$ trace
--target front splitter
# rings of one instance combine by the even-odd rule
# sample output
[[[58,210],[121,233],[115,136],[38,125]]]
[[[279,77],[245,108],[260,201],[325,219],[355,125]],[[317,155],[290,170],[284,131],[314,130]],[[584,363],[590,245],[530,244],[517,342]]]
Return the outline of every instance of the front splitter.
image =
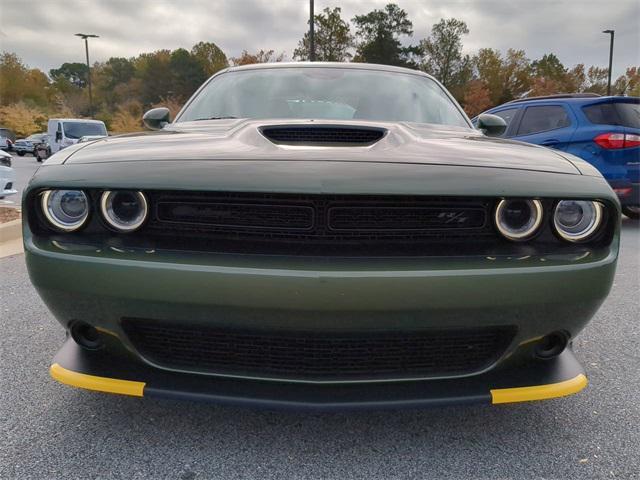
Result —
[[[569,348],[553,360],[533,360],[515,368],[496,368],[486,373],[469,377],[441,380],[324,384],[252,380],[197,374],[178,373],[156,368],[139,361],[122,360],[102,350],[91,351],[81,348],[70,337],[55,357],[50,370],[51,376],[62,383],[90,390],[143,397],[153,397],[205,401],[223,404],[275,409],[327,411],[335,410],[417,408],[442,405],[473,403],[510,403],[555,398],[576,393],[586,387],[587,381],[583,369]]]

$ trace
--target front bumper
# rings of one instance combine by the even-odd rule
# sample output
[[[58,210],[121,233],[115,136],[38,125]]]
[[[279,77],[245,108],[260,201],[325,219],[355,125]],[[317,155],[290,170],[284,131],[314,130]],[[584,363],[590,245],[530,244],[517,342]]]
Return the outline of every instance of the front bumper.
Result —
[[[587,385],[584,373],[569,349],[554,360],[533,360],[531,345],[550,332],[563,331],[575,338],[608,294],[615,272],[617,238],[608,250],[588,255],[554,255],[518,258],[362,259],[307,259],[247,258],[225,255],[130,251],[116,247],[101,251],[35,239],[25,232],[25,254],[31,278],[42,298],[65,328],[79,319],[97,327],[110,341],[104,349],[92,352],[82,349],[70,338],[55,359],[51,375],[64,383],[97,390],[138,395],[199,399],[260,406],[316,409],[417,406],[471,402],[503,402],[541,399],[573,393]],[[349,331],[393,330],[406,331],[434,328],[517,326],[517,333],[504,355],[486,369],[466,376],[355,382],[291,382],[281,378],[251,378],[198,373],[154,364],[138,352],[122,328],[121,320],[128,317],[206,325],[210,327],[278,330]]]
[[[153,397],[214,402],[220,404],[276,409],[324,411],[357,409],[414,408],[454,404],[482,403],[497,404],[549,399],[577,393],[587,386],[587,379],[582,368],[569,348],[556,358],[542,362],[532,362],[513,369],[487,372],[481,375],[459,379],[451,379],[373,384],[367,383],[328,385],[314,385],[294,383],[258,381],[184,374],[159,370],[140,362],[120,361],[102,351],[89,351],[81,349],[70,337],[56,356],[50,370],[51,376],[62,383],[90,390],[141,397]]]
[[[12,186],[16,184],[15,183],[15,174],[13,169],[9,167],[0,166],[0,197],[12,195],[17,193],[17,190]]]

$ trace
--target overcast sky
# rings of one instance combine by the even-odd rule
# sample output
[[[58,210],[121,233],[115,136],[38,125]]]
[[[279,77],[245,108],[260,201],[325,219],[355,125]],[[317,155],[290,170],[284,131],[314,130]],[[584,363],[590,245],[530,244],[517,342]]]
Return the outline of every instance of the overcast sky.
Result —
[[[98,34],[101,38],[90,41],[91,61],[103,61],[112,56],[131,57],[143,52],[165,49],[188,48],[201,40],[215,42],[229,56],[238,56],[242,50],[274,49],[278,52],[284,51],[288,59],[307,27],[309,1],[305,0],[54,0],[0,0],[0,49],[18,54],[27,65],[48,71],[64,62],[84,62],[84,44],[72,34],[80,32]],[[554,52],[566,66],[582,63],[607,66],[609,36],[600,32],[606,29],[615,29],[614,77],[623,73],[626,66],[640,65],[640,0],[396,0],[397,4],[408,12],[414,26],[414,36],[405,43],[416,42],[429,34],[431,26],[441,18],[456,17],[467,22],[471,33],[464,39],[465,52],[472,53],[481,47],[524,49],[531,60],[545,53]],[[346,19],[385,5],[389,0],[315,0],[316,13],[328,6],[340,6]]]

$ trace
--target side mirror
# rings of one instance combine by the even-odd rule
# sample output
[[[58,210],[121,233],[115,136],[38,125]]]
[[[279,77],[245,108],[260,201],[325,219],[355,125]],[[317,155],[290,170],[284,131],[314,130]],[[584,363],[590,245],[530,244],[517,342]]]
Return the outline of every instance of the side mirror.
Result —
[[[164,107],[160,107],[149,110],[145,113],[143,117],[143,121],[146,127],[152,130],[158,130],[163,128],[163,127],[171,122],[170,113],[169,109]]]
[[[490,114],[480,114],[477,118],[477,128],[483,132],[486,136],[493,137],[501,136],[507,130],[507,125],[505,121],[500,117],[496,115]]]
[[[58,130],[57,132],[56,130],[55,140],[56,142],[60,142],[62,139],[62,132]]]

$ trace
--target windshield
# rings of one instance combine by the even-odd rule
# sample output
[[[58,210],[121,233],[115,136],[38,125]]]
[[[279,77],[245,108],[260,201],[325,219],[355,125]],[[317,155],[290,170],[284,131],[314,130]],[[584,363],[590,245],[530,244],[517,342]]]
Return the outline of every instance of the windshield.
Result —
[[[204,87],[176,120],[179,122],[221,118],[273,118],[349,120],[354,119],[378,121],[400,121],[441,124],[469,127],[465,117],[437,83],[427,77],[411,74],[342,68],[300,67],[237,71],[221,74]]]
[[[102,135],[106,136],[107,134],[104,124],[100,123],[68,122],[64,122],[63,125],[65,138],[78,139],[83,136],[92,135]]]
[[[48,134],[32,134],[26,138],[26,140],[33,141],[39,141],[43,140],[46,136]]]

